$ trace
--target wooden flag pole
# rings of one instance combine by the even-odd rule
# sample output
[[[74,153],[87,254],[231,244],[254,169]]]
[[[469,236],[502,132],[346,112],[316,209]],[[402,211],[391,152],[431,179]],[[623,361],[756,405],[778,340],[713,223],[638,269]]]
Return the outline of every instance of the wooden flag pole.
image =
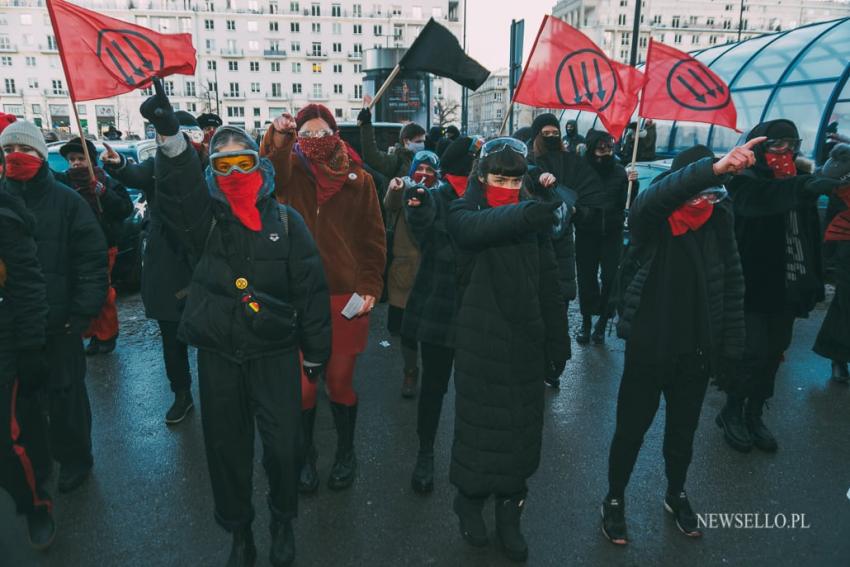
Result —
[[[508,122],[509,118],[513,111],[513,106],[514,104],[512,100],[509,105],[506,113],[502,123],[498,132],[500,136],[502,135]]]
[[[81,122],[76,104],[73,98],[71,98],[71,103],[74,113],[75,119],[79,134],[84,155],[87,163],[90,179],[95,182],[97,181],[94,170],[93,158],[89,153],[87,139],[81,125]],[[102,212],[102,208],[99,196],[96,195],[96,200],[99,212]]]
[[[391,84],[399,74],[401,70],[400,64],[397,64],[390,74],[381,86],[374,96],[371,101],[368,105],[368,108],[371,110],[375,105],[382,97],[389,88]]]
[[[645,123],[645,120],[638,116],[639,120],[636,123],[636,130],[634,134],[634,139],[631,163],[630,162],[630,167],[634,169],[637,157],[640,131]],[[627,199],[625,209],[629,210],[631,202],[634,183],[631,179],[629,179],[627,193]],[[626,223],[628,223],[628,216],[626,219]]]

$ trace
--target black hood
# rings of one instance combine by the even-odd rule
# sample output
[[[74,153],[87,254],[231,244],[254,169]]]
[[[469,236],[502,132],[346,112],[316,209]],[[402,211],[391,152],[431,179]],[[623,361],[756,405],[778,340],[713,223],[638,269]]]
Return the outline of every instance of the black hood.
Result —
[[[748,141],[758,137],[764,136],[768,138],[799,138],[798,130],[796,126],[792,121],[785,119],[777,119],[758,124],[747,134],[746,139]],[[753,169],[760,174],[773,178],[772,170],[768,167],[763,144],[759,144],[753,149],[756,159],[756,164]]]

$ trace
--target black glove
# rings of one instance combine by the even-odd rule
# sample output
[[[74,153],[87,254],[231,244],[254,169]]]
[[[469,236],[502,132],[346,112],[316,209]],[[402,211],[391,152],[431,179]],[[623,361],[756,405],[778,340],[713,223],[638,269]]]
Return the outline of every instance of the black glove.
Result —
[[[317,366],[308,366],[304,365],[303,369],[306,376],[309,382],[313,384],[317,383],[319,379],[324,377],[326,368],[324,364]]]
[[[840,180],[832,178],[817,176],[811,176],[806,182],[806,189],[810,192],[819,195],[829,195],[835,190],[841,187],[843,184]]]
[[[144,101],[140,107],[140,114],[153,125],[157,133],[163,136],[175,136],[179,131],[179,122],[176,116],[173,108],[168,98],[164,92],[161,79],[157,78],[152,78],[153,86],[156,93]]]
[[[532,227],[536,229],[544,229],[552,227],[558,220],[555,213],[562,204],[561,200],[547,202],[535,201],[526,206],[523,212],[524,217],[527,223]]]
[[[360,126],[364,125],[371,124],[372,118],[371,111],[368,107],[364,107],[359,113],[357,117],[357,122]]]
[[[21,391],[26,394],[32,393],[40,389],[46,382],[49,376],[49,366],[47,360],[46,354],[43,349],[30,349],[19,351],[17,355],[17,370]]]
[[[552,379],[559,378],[563,373],[565,369],[567,361],[565,360],[553,360],[548,362],[546,370],[547,374],[546,378],[551,380]]]
[[[425,205],[430,197],[427,188],[419,184],[408,186],[405,190],[404,197],[405,204],[412,199],[416,199],[420,201],[421,205]]]

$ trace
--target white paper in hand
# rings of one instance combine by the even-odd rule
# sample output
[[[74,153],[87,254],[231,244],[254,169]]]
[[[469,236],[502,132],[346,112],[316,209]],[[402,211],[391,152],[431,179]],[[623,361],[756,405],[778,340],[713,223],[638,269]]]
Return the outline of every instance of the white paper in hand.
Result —
[[[353,319],[361,310],[365,302],[364,298],[358,294],[354,293],[344,308],[341,313],[346,319]]]

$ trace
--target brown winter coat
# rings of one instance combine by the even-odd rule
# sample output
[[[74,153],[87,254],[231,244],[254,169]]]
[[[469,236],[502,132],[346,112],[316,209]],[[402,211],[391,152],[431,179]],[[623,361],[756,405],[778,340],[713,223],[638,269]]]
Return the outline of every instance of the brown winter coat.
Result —
[[[387,280],[388,292],[388,298],[390,305],[404,309],[405,308],[415,280],[420,262],[420,252],[405,217],[403,210],[403,190],[392,191],[388,190],[384,199],[384,204],[387,214],[389,227],[393,228],[392,261],[389,267]]]
[[[282,147],[274,148],[272,140],[272,129],[268,129],[263,140],[260,154],[270,159],[275,169],[276,195],[279,201],[291,206],[301,214],[317,243],[324,267],[331,296],[356,292],[362,295],[381,297],[386,257],[386,242],[380,207],[373,179],[362,167],[351,161],[349,177],[342,189],[320,208],[317,203],[317,191],[313,180],[293,151],[295,136],[288,136]]]

